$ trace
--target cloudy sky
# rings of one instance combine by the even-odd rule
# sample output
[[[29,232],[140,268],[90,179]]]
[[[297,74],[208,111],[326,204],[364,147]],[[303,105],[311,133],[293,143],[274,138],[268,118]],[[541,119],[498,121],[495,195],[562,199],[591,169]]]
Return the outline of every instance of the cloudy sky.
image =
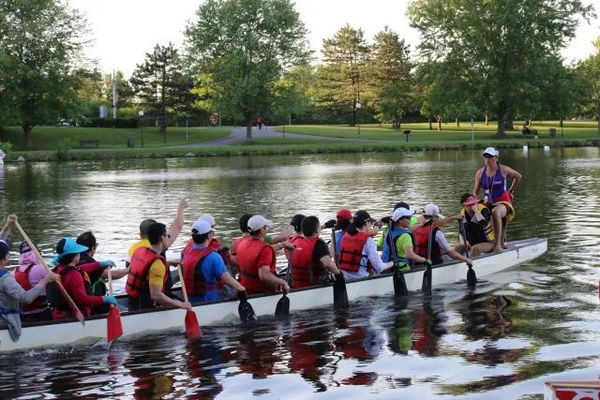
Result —
[[[83,11],[87,18],[94,43],[88,51],[89,56],[97,60],[102,71],[123,70],[128,77],[138,63],[142,62],[146,52],[150,51],[156,43],[166,44],[170,41],[179,46],[183,39],[183,31],[187,23],[193,16],[203,0],[68,0],[73,7]],[[406,15],[407,0],[296,0],[296,7],[309,32],[309,39],[312,49],[316,51],[315,55],[319,57],[322,40],[332,36],[338,28],[346,24],[362,28],[369,39],[386,25],[394,30],[411,45],[413,50],[419,41],[419,34],[410,27]],[[592,40],[600,35],[600,20],[596,18],[588,23],[584,22],[580,23],[576,37],[563,54],[568,61],[585,58],[593,51]],[[600,15],[600,0],[590,1]]]

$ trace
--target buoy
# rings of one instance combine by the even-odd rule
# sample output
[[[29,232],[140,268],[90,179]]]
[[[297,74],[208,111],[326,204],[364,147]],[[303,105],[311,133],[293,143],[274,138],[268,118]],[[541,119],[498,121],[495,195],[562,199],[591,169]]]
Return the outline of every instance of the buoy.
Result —
[[[550,146],[544,146],[544,151],[550,151]]]
[[[527,145],[523,145],[523,151],[526,152],[528,151],[528,146]]]

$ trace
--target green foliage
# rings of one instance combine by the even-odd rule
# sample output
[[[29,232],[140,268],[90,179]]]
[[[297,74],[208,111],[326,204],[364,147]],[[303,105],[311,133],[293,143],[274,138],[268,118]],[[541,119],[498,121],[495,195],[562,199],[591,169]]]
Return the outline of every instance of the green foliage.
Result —
[[[279,80],[283,71],[308,59],[309,53],[306,40],[306,29],[292,3],[288,0],[208,0],[201,5],[196,14],[196,19],[187,28],[185,33],[187,41],[188,52],[194,63],[199,77],[195,92],[200,95],[201,106],[206,107],[235,119],[243,119],[251,137],[251,125],[255,117],[267,114],[273,109],[274,99],[273,84]]]
[[[496,116],[498,121],[498,135],[504,134],[504,121],[513,119],[517,112],[525,113],[529,112],[528,103],[532,97],[539,95],[538,77],[544,76],[546,71],[541,66],[540,61],[547,57],[555,57],[568,40],[574,36],[578,16],[588,16],[592,8],[583,6],[579,0],[474,0],[414,0],[409,6],[409,15],[413,25],[421,32],[423,39],[420,46],[424,56],[438,64],[434,81],[441,93],[461,95],[466,105],[475,104]]]
[[[274,103],[273,110],[273,115],[275,119],[286,123],[291,119],[293,115],[304,113],[310,105],[310,99],[308,95],[310,87],[313,82],[313,68],[308,65],[294,67],[288,72],[278,81],[273,84]]]
[[[5,153],[7,153],[12,150],[13,144],[9,142],[0,142],[0,150],[1,150]]]
[[[46,0],[0,0],[0,83],[4,89],[0,93],[0,109],[23,128],[27,145],[30,146],[30,133],[33,126],[53,121],[75,109],[78,89],[80,84],[76,71],[81,59],[81,53],[84,43],[83,37],[86,33],[85,20],[77,11],[70,8],[60,1]]]
[[[73,149],[75,145],[74,140],[69,137],[65,137],[61,139],[60,139],[57,144],[57,158],[62,161],[67,160],[68,158],[68,154],[69,150]]]

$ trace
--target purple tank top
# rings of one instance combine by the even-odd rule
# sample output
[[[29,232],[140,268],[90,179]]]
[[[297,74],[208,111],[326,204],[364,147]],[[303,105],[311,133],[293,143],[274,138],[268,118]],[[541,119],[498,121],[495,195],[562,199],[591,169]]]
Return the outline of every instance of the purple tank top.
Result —
[[[493,177],[486,176],[486,167],[483,167],[481,176],[480,185],[484,192],[483,197],[484,201],[490,201],[490,199],[493,204],[499,196],[500,197],[506,190],[506,178],[502,174],[501,169],[498,163],[498,169]],[[491,200],[490,197],[490,192],[491,194]]]

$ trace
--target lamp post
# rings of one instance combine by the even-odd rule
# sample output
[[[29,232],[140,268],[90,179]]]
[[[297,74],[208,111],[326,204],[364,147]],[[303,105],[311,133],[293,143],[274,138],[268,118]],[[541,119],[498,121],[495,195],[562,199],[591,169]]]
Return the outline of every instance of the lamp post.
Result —
[[[139,120],[139,124],[141,132],[141,146],[143,149],[144,145],[144,141],[143,124],[143,120],[144,112],[145,111],[141,110],[138,112]]]
[[[358,116],[358,112],[361,107],[361,104],[358,102],[356,102],[355,106],[356,114],[357,132],[357,136],[360,136],[360,125]]]

